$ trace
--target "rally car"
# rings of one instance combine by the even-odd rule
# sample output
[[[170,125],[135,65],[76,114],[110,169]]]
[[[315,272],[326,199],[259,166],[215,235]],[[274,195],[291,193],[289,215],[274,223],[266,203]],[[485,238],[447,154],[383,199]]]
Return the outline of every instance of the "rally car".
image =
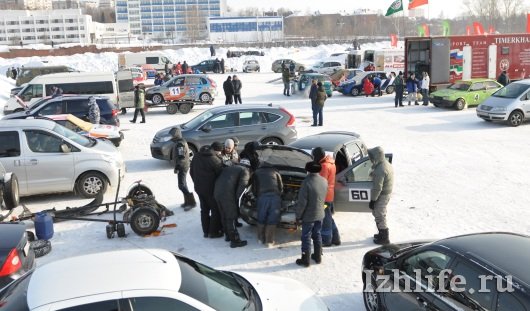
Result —
[[[62,114],[58,115],[51,115],[46,117],[80,134],[88,137],[97,138],[101,138],[110,140],[117,148],[125,137],[118,126],[104,124],[93,124],[82,120],[71,114]]]
[[[452,107],[457,110],[461,110],[468,106],[478,106],[485,100],[502,87],[502,85],[495,81],[490,79],[472,79],[470,80],[464,80],[458,81],[452,84],[447,88],[433,92],[430,96],[430,102],[437,107]]]

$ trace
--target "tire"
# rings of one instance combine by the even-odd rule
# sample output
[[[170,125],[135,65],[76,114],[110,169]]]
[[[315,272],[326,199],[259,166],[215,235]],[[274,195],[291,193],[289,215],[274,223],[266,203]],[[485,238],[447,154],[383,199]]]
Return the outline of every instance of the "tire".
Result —
[[[158,105],[163,103],[164,101],[164,99],[162,95],[160,94],[153,94],[151,102],[152,100],[153,105]]]
[[[439,108],[441,106],[439,104],[435,103],[433,103],[434,106]]]
[[[127,197],[132,198],[136,196],[144,194],[149,195],[153,195],[152,191],[146,186],[142,184],[137,185],[131,188],[127,196]]]
[[[154,209],[147,207],[140,207],[135,210],[132,214],[130,218],[130,224],[131,228],[136,234],[141,236],[150,234],[157,230],[160,222],[160,218],[158,213]]]
[[[189,156],[190,160],[191,162],[191,160],[194,156],[198,152],[196,147],[195,146],[188,143],[189,152]]]
[[[364,285],[363,296],[363,300],[365,307],[367,311],[379,311],[383,310],[382,305],[380,294],[376,292],[372,281],[372,283]]]
[[[76,191],[83,197],[88,198],[92,198],[96,197],[98,193],[105,193],[107,189],[108,184],[106,179],[104,175],[98,172],[87,172],[82,175],[76,182]]]
[[[125,108],[121,108],[121,114],[123,115],[127,113],[127,109]]]
[[[484,121],[488,122],[492,122],[492,120],[488,119],[484,119]]]
[[[457,99],[454,105],[454,108],[457,110],[463,110],[465,108],[466,104],[464,99],[458,98],[460,99]]]
[[[353,89],[352,87],[351,94],[353,96],[358,96],[360,93],[358,89],[354,87]]]
[[[30,248],[33,249],[36,258],[42,257],[51,252],[52,249],[51,242],[47,240],[35,240],[37,241],[30,242]]]
[[[179,108],[177,104],[173,103],[169,103],[166,107],[166,111],[167,113],[172,115],[177,113],[179,110]]]
[[[120,223],[116,224],[116,229],[118,237],[122,238],[125,237],[126,237],[125,228],[124,224],[123,223]]]
[[[523,123],[524,119],[524,116],[522,112],[520,111],[513,111],[509,116],[508,120],[508,124],[513,127],[516,127]]]
[[[36,240],[35,233],[34,233],[31,231],[26,231],[27,237],[28,242],[32,242]]]
[[[388,86],[385,91],[387,94],[390,94],[394,93],[395,89],[394,90],[394,86]]]
[[[11,173],[10,178],[6,178],[4,186],[3,197],[5,207],[7,210],[11,210],[19,205],[19,185],[17,176],[13,173]]]
[[[178,108],[180,112],[180,113],[184,114],[188,114],[191,110],[192,109],[192,105],[189,103],[181,103]]]
[[[111,239],[113,237],[114,231],[114,225],[110,224],[109,224],[107,225],[106,226],[106,235],[108,239]]]
[[[276,145],[283,145],[283,143],[280,139],[272,137],[266,137],[268,138],[264,138],[261,142],[261,144]]]
[[[208,93],[204,93],[200,94],[199,100],[202,102],[211,102],[212,100],[212,96]]]

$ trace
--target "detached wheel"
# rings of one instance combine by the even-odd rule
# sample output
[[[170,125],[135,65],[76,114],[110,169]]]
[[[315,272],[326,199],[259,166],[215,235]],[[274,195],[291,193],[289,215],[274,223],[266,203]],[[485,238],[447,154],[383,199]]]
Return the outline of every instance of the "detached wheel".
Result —
[[[391,94],[395,91],[394,86],[388,86],[385,91],[387,94]]]
[[[82,196],[86,198],[93,198],[97,196],[100,192],[105,194],[107,187],[107,182],[105,177],[101,173],[97,172],[87,172],[81,176],[78,180],[76,184],[76,189],[78,193]]]
[[[4,203],[7,210],[11,210],[19,205],[19,186],[18,179],[14,173],[9,173],[11,174],[6,174],[6,177],[4,186],[3,197]]]
[[[455,102],[454,106],[456,110],[463,110],[465,108],[466,104],[464,99],[459,99]]]
[[[192,108],[192,105],[189,103],[182,103],[184,104],[180,104],[179,109],[179,110],[182,114],[186,114],[190,112]]]
[[[382,305],[381,298],[378,292],[376,292],[376,288],[374,287],[373,282],[364,285],[363,295],[363,299],[366,310],[371,311],[379,311],[383,310]]]
[[[52,249],[51,242],[47,240],[35,240],[37,241],[30,242],[30,248],[33,249],[36,258],[42,257],[43,256],[51,252]]]
[[[524,117],[523,113],[519,111],[513,111],[510,115],[508,119],[508,124],[513,127],[516,127],[523,123]]]
[[[143,194],[148,195],[153,195],[152,191],[146,186],[142,184],[137,184],[129,190],[129,192],[127,196],[131,198],[136,197]]]
[[[261,142],[261,144],[276,145],[283,145],[282,141],[277,138],[271,137],[267,137],[269,138],[264,138]]]
[[[164,99],[162,95],[160,94],[154,94],[152,98],[152,102],[154,105],[158,105],[163,103],[164,101]]]
[[[114,225],[110,224],[109,223],[106,227],[106,235],[108,239],[111,239],[113,237],[114,233]]]
[[[118,237],[123,238],[121,237],[126,237],[125,229],[125,225],[123,223],[120,223],[116,224],[116,229]]]
[[[157,230],[160,222],[160,218],[157,212],[151,208],[147,207],[140,207],[133,212],[131,216],[130,224],[131,228],[136,234],[141,236],[151,234]]]
[[[353,89],[352,87],[351,94],[353,96],[358,96],[360,93],[358,89],[354,87]]]
[[[211,102],[212,100],[212,96],[208,93],[202,93],[199,98],[201,102]]]
[[[166,106],[166,110],[168,114],[175,114],[177,113],[179,109],[178,105],[174,103],[171,103]]]

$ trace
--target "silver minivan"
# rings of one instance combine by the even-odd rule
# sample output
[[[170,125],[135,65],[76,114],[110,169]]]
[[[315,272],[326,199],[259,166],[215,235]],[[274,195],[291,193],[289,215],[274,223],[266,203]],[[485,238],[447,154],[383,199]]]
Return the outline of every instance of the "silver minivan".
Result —
[[[125,174],[125,166],[121,155],[117,148],[109,141],[98,140],[80,135],[50,120],[36,119],[27,119],[23,120],[0,120],[0,161],[7,171],[15,173],[19,180],[20,197],[39,194],[74,191],[84,197],[89,198],[95,197],[99,192],[105,192],[109,185],[117,185],[118,181]]]
[[[500,121],[505,122],[514,127],[518,126],[524,122],[525,120],[530,118],[530,79],[513,82],[498,90],[477,107],[476,112],[478,117],[490,122],[493,121]]]

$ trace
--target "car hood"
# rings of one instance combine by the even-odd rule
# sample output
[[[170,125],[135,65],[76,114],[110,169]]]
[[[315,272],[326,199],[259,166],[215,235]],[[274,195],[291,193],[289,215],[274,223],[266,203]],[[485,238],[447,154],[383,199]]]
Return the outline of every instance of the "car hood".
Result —
[[[19,112],[12,113],[8,115],[7,115],[2,118],[3,120],[14,119],[23,119],[31,116],[28,112],[30,111],[21,111]]]
[[[444,89],[432,93],[431,96],[437,96],[441,97],[452,96],[459,96],[456,94],[465,94],[469,92],[465,91],[462,91],[450,89]]]
[[[508,98],[502,97],[490,96],[483,102],[481,106],[500,107],[505,107],[515,102],[519,102],[519,96],[515,98]]]
[[[389,244],[370,250],[367,254],[373,255],[387,259],[389,259],[402,250],[415,248],[427,244],[433,241],[415,241],[407,242],[396,244]]]
[[[312,161],[312,157],[310,154],[303,150],[288,146],[280,145],[260,145],[256,150],[259,156],[261,162],[266,162],[270,164],[274,167],[278,169],[296,169],[294,170],[305,172],[305,163]]]
[[[257,292],[261,301],[263,310],[302,310],[306,311],[329,310],[322,300],[310,289],[305,285],[297,281],[291,279],[262,274],[250,273],[237,273],[250,282]]]
[[[181,124],[177,124],[169,127],[164,128],[158,131],[155,135],[155,137],[158,137],[171,136],[170,131],[172,128],[177,127],[180,129],[181,133],[182,134],[183,134],[189,130],[189,128],[183,128]]]
[[[157,92],[162,88],[159,86],[154,86],[149,88],[146,90],[146,94],[148,92]]]

